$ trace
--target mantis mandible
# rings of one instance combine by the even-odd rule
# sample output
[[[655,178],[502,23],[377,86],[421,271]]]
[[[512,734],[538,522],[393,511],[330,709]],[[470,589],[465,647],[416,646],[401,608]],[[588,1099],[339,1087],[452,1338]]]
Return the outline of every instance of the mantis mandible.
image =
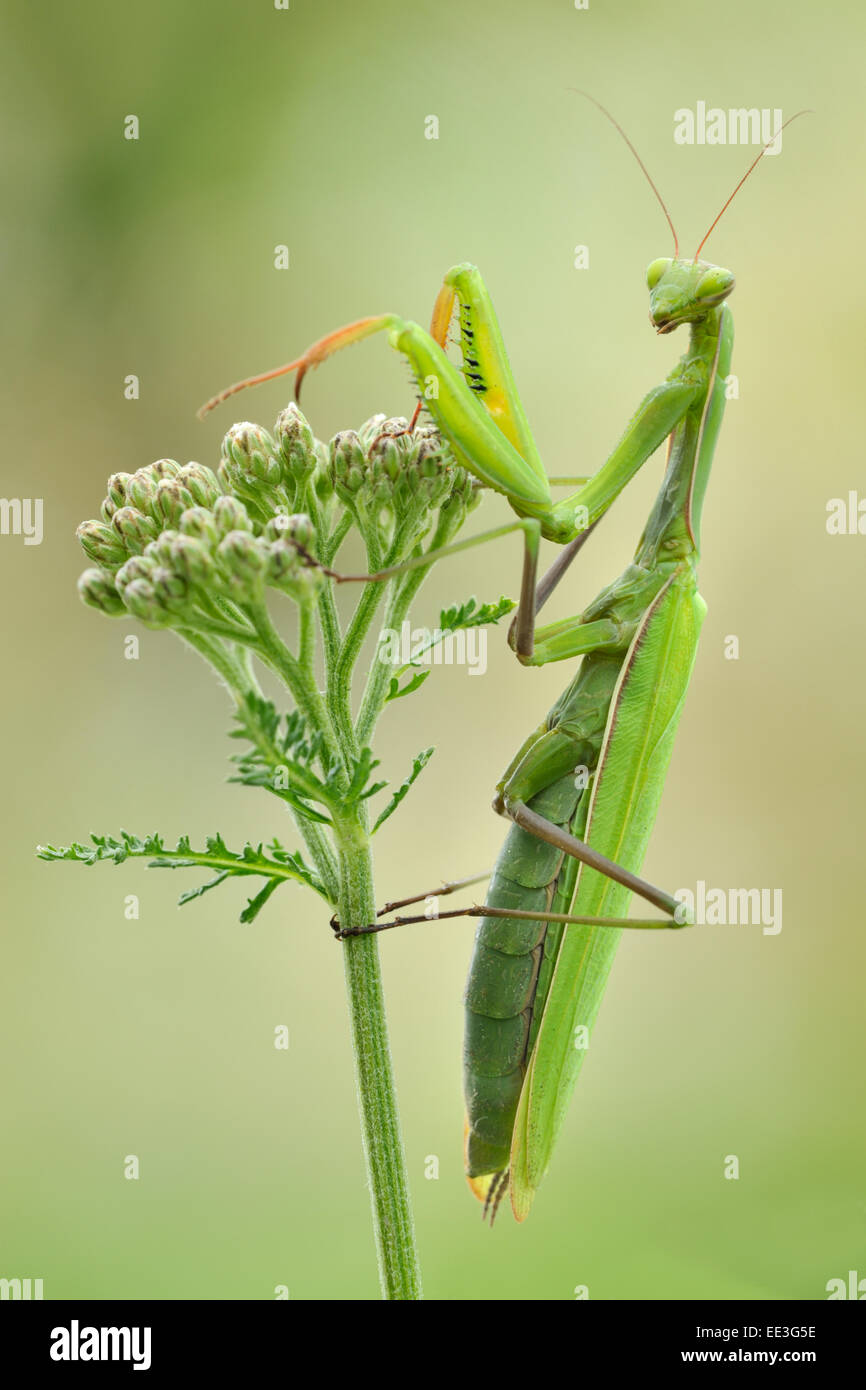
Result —
[[[522,663],[533,665],[582,656],[578,671],[541,726],[523,744],[499,783],[494,807],[513,822],[491,878],[486,905],[442,914],[482,916],[465,994],[466,1176],[492,1218],[507,1191],[517,1220],[525,1219],[546,1169],[585,1053],[575,1038],[591,1033],[623,927],[666,927],[686,924],[676,899],[637,876],[655,819],[706,608],[696,586],[702,506],[723,414],[733,341],[733,319],[726,301],[735,284],[731,271],[698,259],[708,237],[737,192],[779,133],[758,153],[691,257],[683,259],[668,210],[629,138],[609,113],[590,97],[627,142],[662,207],[674,237],[674,256],[655,259],[647,270],[651,322],[659,335],[688,324],[690,345],[664,381],[645,395],[608,460],[567,499],[555,503],[516,388],[491,300],[477,267],[464,263],[447,272],[428,331],[391,313],[364,318],[325,336],[290,364],[238,383],[208,402],[201,414],[243,388],[295,371],[297,393],[305,373],[341,348],[381,331],[408,360],[425,404],[461,465],[507,498],[518,520],[440,550],[443,556],[517,530],[524,534],[521,596],[508,640]],[[669,443],[664,480],[630,566],[578,617],[536,628],[536,616],[607,509],[665,438]],[[635,920],[625,916],[632,891],[667,913],[667,919]],[[455,303],[459,312],[462,369],[455,368],[444,351]],[[547,575],[537,581],[541,538],[565,547]],[[431,559],[426,557],[360,579],[381,581]],[[385,929],[417,918],[346,929],[341,935]]]

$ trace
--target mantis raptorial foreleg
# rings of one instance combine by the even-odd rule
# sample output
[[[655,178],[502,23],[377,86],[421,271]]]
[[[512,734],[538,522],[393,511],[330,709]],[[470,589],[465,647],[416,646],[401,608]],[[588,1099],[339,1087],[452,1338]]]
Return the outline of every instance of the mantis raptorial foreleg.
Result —
[[[448,272],[434,311],[432,333],[391,313],[362,319],[319,340],[294,362],[232,386],[201,408],[203,413],[243,388],[292,371],[296,372],[296,394],[307,371],[341,349],[383,330],[393,345],[407,357],[425,403],[458,460],[484,484],[506,496],[519,517],[523,518],[524,556],[520,600],[514,626],[514,648],[521,661],[531,661],[534,651],[535,599],[540,538],[566,545],[582,537],[601,517],[638,470],[677,425],[693,401],[699,384],[682,367],[645,396],[608,460],[570,497],[555,503],[513,379],[493,305],[478,269],[464,264]],[[459,305],[463,366],[460,370],[450,362],[442,346],[455,300]],[[452,554],[497,532],[430,553],[423,563]],[[379,581],[402,572],[396,568],[362,577]],[[362,576],[333,576],[353,580]]]

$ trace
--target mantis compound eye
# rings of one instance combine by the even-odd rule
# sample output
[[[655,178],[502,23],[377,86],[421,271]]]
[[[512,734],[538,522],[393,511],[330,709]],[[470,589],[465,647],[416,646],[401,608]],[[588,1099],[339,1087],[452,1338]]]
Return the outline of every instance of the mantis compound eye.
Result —
[[[671,258],[658,258],[649,265],[646,276],[647,288],[650,290],[654,289],[666,271],[673,263]]]
[[[734,287],[735,277],[730,271],[721,267],[711,267],[699,280],[694,292],[696,300],[703,302],[716,302],[727,296]]]

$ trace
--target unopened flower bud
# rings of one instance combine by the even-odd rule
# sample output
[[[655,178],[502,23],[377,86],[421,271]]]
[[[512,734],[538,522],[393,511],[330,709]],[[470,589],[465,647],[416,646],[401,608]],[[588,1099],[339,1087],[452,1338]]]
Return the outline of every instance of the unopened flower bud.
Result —
[[[303,563],[297,549],[283,538],[275,541],[270,545],[267,558],[266,575],[266,582],[273,587],[288,589],[294,583]]]
[[[153,515],[160,525],[176,528],[184,511],[194,505],[194,500],[190,492],[176,479],[161,479],[157,485],[153,506]]]
[[[111,475],[108,480],[107,494],[101,506],[101,513],[104,520],[110,522],[114,512],[127,503],[126,487],[131,475],[123,472]]]
[[[221,571],[232,593],[242,600],[256,597],[261,590],[267,561],[266,545],[246,530],[230,531],[219,544],[216,554]]]
[[[373,441],[381,433],[387,418],[383,413],[377,413],[362,424],[357,432],[364,448],[365,452]]]
[[[78,591],[84,603],[110,616],[119,616],[126,612],[125,606],[112,577],[106,571],[96,568],[90,568],[83,572],[78,581]]]
[[[151,581],[155,594],[162,605],[172,612],[177,613],[181,611],[187,606],[189,585],[185,577],[168,568],[162,566],[158,566],[154,569]]]
[[[162,478],[170,478],[175,477],[181,472],[181,465],[174,460],[168,459],[161,459],[148,466],[148,470],[155,482]]]
[[[236,484],[235,481],[237,470],[233,461],[222,458],[216,470],[218,481],[224,494],[231,494]]]
[[[369,447],[368,454],[369,463],[375,468],[378,475],[389,479],[393,482],[399,477],[405,456],[405,451],[399,448],[398,441],[386,435],[382,435]]]
[[[461,513],[466,514],[480,503],[484,487],[471,473],[461,467],[452,467],[451,472],[451,483],[450,492],[443,502],[440,511],[443,516],[451,514],[455,517]]]
[[[211,469],[196,462],[189,462],[181,468],[177,476],[177,481],[188,490],[198,507],[211,508],[222,494],[222,489],[216,475]]]
[[[149,627],[158,628],[165,627],[171,624],[172,616],[158,597],[152,583],[146,579],[136,579],[127,585],[123,593],[124,604],[132,614]]]
[[[285,593],[298,600],[315,595],[326,579],[321,570],[314,566],[307,565],[297,549],[288,539],[280,539],[273,542],[269,548],[265,575],[267,584]]]
[[[289,524],[290,518],[288,512],[279,512],[268,520],[263,529],[262,536],[267,541],[272,542],[281,538],[284,536]]]
[[[205,586],[213,577],[213,562],[208,546],[201,541],[187,534],[182,534],[175,537],[170,547],[171,567],[173,571],[184,578],[190,586]]]
[[[330,442],[330,473],[334,488],[341,500],[351,503],[359,492],[364,483],[366,475],[366,460],[360,438],[353,430],[339,432]]]
[[[309,516],[302,513],[290,515],[280,512],[267,523],[264,532],[264,539],[271,541],[285,538],[293,541],[304,550],[311,550],[315,541],[315,528]]]
[[[315,541],[315,527],[310,517],[302,512],[290,516],[287,531],[287,537],[293,541],[304,550],[311,551]]]
[[[401,450],[407,452],[411,451],[416,441],[414,431],[410,432],[408,419],[404,417],[388,417],[380,424],[377,434],[371,435],[370,444],[378,437],[391,437]]]
[[[422,477],[429,478],[437,477],[448,465],[447,449],[441,437],[433,435],[424,435],[417,445],[416,459],[419,472]]]
[[[150,542],[143,553],[143,557],[159,565],[171,568],[171,548],[174,541],[180,534],[176,531],[169,529],[159,534],[154,540]]]
[[[321,502],[326,503],[334,496],[334,486],[330,468],[329,447],[317,440],[316,445],[316,460],[315,471],[313,475],[313,485],[315,489],[316,495]]]
[[[146,468],[139,470],[131,476],[126,488],[127,496],[127,505],[132,507],[146,515],[154,515],[153,509],[158,480],[154,478],[150,470]]]
[[[138,579],[150,580],[157,561],[153,558],[145,555],[131,557],[119,568],[114,577],[116,588],[122,596],[129,584]]]
[[[158,533],[158,528],[152,518],[143,514],[133,507],[126,506],[117,510],[112,519],[112,527],[125,545],[127,552],[135,554],[141,554],[149,542],[155,538]]]
[[[197,506],[185,510],[180,517],[180,531],[186,536],[194,538],[210,545],[216,545],[219,539],[219,534],[212,511],[202,506]]]
[[[243,503],[237,498],[230,496],[223,496],[214,504],[213,515],[218,532],[222,537],[233,531],[253,531],[253,524]]]
[[[239,472],[241,480],[249,484],[255,481],[269,487],[278,486],[282,477],[281,463],[276,456],[276,445],[267,431],[249,422],[241,422],[232,426],[224,438],[222,445],[222,455],[228,466],[233,464]]]
[[[95,520],[89,520],[80,524],[76,530],[76,536],[89,559],[106,568],[113,568],[123,563],[128,554],[121,539],[111,526]]]
[[[453,471],[450,454],[440,437],[428,437],[421,438],[420,443],[415,447],[413,457],[407,461],[406,485],[414,496],[422,496],[430,509],[438,507],[450,494],[453,484]]]
[[[307,420],[296,404],[292,402],[278,416],[275,427],[275,437],[280,455],[284,462],[287,476],[297,484],[303,482],[313,471],[317,464],[316,440]]]

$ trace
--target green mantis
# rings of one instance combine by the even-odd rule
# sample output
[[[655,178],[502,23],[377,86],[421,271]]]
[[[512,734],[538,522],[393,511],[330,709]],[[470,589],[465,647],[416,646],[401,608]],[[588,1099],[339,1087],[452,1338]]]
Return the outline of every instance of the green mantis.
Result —
[[[512,823],[492,876],[485,907],[469,909],[481,918],[467,987],[464,1065],[467,1176],[492,1217],[507,1191],[517,1220],[525,1219],[548,1165],[578,1075],[623,927],[684,925],[676,899],[638,877],[660,799],[706,607],[697,589],[701,512],[724,409],[734,327],[727,299],[735,284],[731,271],[698,259],[707,237],[768,146],[763,147],[690,259],[681,257],[675,231],[673,256],[654,260],[647,271],[650,321],[661,336],[687,324],[689,346],[663,382],[646,393],[609,458],[564,501],[555,502],[514,382],[493,306],[478,269],[464,263],[447,272],[428,331],[391,313],[359,320],[316,342],[299,360],[228,389],[203,408],[208,409],[241,388],[295,370],[298,379],[337,350],[381,331],[408,360],[424,403],[461,464],[508,500],[517,520],[439,552],[444,555],[515,530],[523,532],[524,556],[520,601],[508,640],[524,665],[581,657],[581,666],[545,720],[521,747],[497,787],[496,806]],[[663,482],[630,566],[576,618],[536,627],[538,613],[607,509],[665,438],[669,445]],[[639,922],[625,916],[632,891],[662,910],[667,918]],[[463,367],[451,363],[444,346],[456,304]],[[564,547],[550,572],[537,580],[541,538]],[[631,148],[668,218],[667,210],[631,142],[606,112]],[[365,577],[386,580],[394,570]]]

